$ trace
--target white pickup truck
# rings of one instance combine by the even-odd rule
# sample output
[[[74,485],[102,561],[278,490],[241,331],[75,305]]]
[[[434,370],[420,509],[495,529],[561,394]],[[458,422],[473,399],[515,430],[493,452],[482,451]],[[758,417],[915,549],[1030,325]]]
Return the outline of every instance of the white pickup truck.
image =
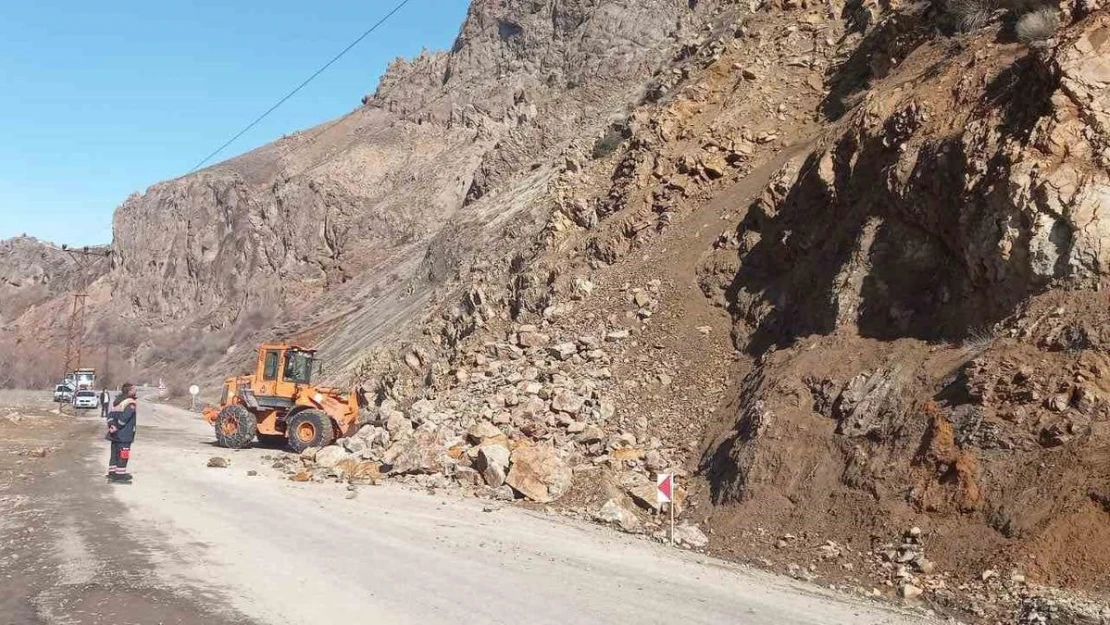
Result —
[[[60,384],[55,387],[53,395],[53,401],[59,403],[71,403],[73,399],[73,387],[64,384]]]

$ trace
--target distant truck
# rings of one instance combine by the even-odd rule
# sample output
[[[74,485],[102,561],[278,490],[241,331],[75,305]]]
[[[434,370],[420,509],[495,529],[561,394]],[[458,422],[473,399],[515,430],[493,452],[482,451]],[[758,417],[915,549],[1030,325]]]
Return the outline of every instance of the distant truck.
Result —
[[[85,390],[91,390],[95,389],[96,379],[96,372],[94,368],[80,368],[73,372],[66,373],[64,383],[76,391]]]

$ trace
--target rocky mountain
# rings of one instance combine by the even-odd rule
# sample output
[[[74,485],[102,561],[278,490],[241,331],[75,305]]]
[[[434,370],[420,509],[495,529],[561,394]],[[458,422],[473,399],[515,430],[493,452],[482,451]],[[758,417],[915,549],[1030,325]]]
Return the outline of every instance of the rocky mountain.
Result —
[[[337,382],[365,384],[377,406],[376,420],[336,446],[280,461],[295,480],[404,480],[426,487],[538,502],[650,536],[665,526],[651,493],[655,473],[677,473],[685,544],[849,590],[912,601],[991,622],[1104,619],[1110,531],[1110,386],[1107,382],[1105,213],[1110,207],[1110,12],[1091,3],[1033,6],[848,2],[476,1],[452,50],[397,61],[352,114],[130,198],[115,214],[112,270],[94,282],[89,340],[124,344],[129,366],[215,380],[242,363],[258,339],[290,335],[318,344]],[[50,335],[42,311],[58,290],[9,308],[9,336]],[[1061,598],[1054,586],[1095,592],[1088,604]]]
[[[698,17],[682,2],[657,0],[650,2],[478,2],[473,5],[452,50],[395,62],[363,105],[351,114],[186,177],[162,183],[128,199],[115,214],[113,286],[119,294],[105,313],[152,329],[172,325],[183,343],[189,328],[241,336],[263,318],[287,335],[305,333],[319,339],[337,361],[348,363],[413,314],[471,251],[505,243],[505,236],[518,236],[548,208],[539,199],[555,173],[552,163],[573,144],[602,131],[638,99],[645,80],[670,54],[680,32]],[[341,336],[332,341],[321,328],[343,328]],[[233,346],[220,338],[210,348]]]
[[[500,221],[509,222],[528,205],[523,202],[478,201],[490,191],[523,191],[551,174],[543,168],[531,168],[582,135],[603,127],[605,118],[634,100],[637,89],[671,43],[684,11],[678,2],[645,2],[545,2],[474,3],[453,50],[395,62],[363,106],[349,115],[187,177],[160,184],[120,206],[114,227],[119,284],[135,297],[132,314],[167,319],[202,317],[214,328],[226,326],[254,302],[289,308],[295,318],[354,300],[364,302],[373,288],[384,289],[391,273],[407,279],[415,268],[405,261],[420,254],[439,233],[489,221],[495,211]],[[177,225],[154,233],[145,226],[159,220]]]
[[[95,282],[109,270],[108,259],[98,256],[74,256],[57,246],[25,236],[0,241],[0,354],[6,356],[5,365],[0,373],[0,387],[17,386],[41,387],[53,383],[61,373],[65,339],[64,334],[72,305],[72,293],[79,290],[81,285]]]
[[[30,309],[43,304],[55,297],[68,294],[77,287],[81,273],[79,264],[72,256],[57,246],[25,236],[0,241],[0,326],[4,326]],[[88,278],[93,279],[106,272],[107,268],[104,263],[89,263]]]

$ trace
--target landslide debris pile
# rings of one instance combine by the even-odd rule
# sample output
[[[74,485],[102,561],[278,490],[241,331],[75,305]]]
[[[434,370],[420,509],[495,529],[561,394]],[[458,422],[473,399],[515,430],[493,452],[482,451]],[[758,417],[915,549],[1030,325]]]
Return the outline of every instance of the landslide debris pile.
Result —
[[[503,340],[474,343],[461,350],[461,364],[448,374],[439,389],[404,407],[392,398],[381,401],[375,422],[367,423],[353,436],[324,449],[308,449],[299,462],[283,461],[277,466],[298,480],[378,481],[383,475],[395,476],[428,488],[467,488],[474,494],[511,501],[519,497],[541,504],[555,502],[571,494],[576,480],[595,478],[604,472],[618,481],[607,484],[608,499],[600,503],[595,515],[628,531],[643,530],[645,521],[657,525],[654,475],[661,472],[684,473],[676,451],[646,434],[647,424],[633,414],[617,414],[610,364],[635,342],[628,329],[613,329],[603,333],[566,336],[548,334],[533,325],[515,325]],[[416,349],[405,356],[405,366],[414,371],[420,370],[427,355]],[[635,512],[637,505],[647,516]],[[586,515],[588,506],[577,511]]]

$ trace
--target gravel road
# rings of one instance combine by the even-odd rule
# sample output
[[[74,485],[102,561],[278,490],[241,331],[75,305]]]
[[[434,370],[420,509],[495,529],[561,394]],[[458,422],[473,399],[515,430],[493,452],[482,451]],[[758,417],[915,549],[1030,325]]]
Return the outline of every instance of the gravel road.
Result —
[[[908,624],[928,621],[804,584],[576,522],[500,504],[428,494],[397,486],[360,487],[353,499],[342,485],[299,484],[282,479],[261,457],[282,452],[262,449],[231,451],[213,447],[211,429],[194,414],[175,408],[142,402],[139,437],[133,448],[134,485],[106,485],[102,471],[106,453],[92,418],[83,433],[82,460],[38,483],[26,520],[51,523],[49,558],[30,556],[22,560],[45,587],[22,599],[32,607],[10,614],[37,614],[34,620],[11,622],[100,623],[415,624],[459,623],[604,624]],[[208,458],[217,455],[231,459],[229,469],[206,468]],[[111,618],[99,616],[92,606],[113,606]],[[114,578],[125,592],[111,593]],[[8,607],[17,606],[18,597],[8,596]]]

